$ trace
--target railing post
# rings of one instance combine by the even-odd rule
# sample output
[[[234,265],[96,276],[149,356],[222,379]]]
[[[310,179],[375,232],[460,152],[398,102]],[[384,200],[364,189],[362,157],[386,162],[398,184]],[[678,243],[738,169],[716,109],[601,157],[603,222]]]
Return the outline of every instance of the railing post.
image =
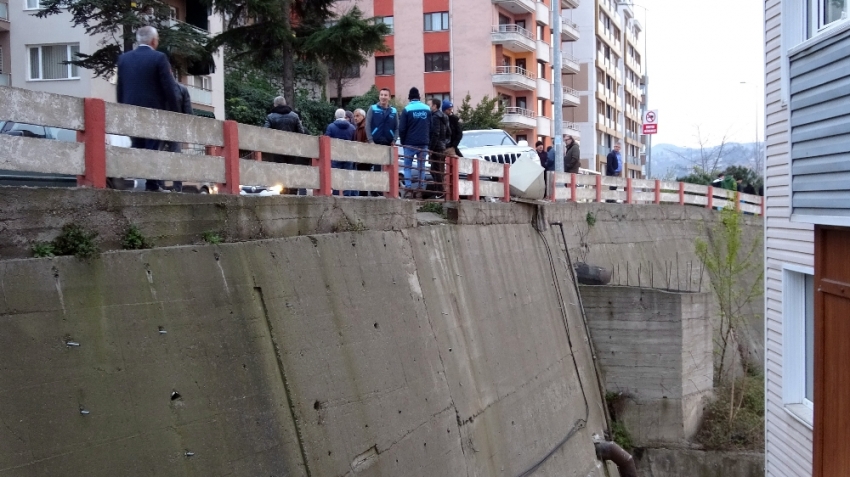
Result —
[[[84,130],[82,135],[78,134],[78,140],[81,135],[84,142],[85,156],[84,164],[85,168],[84,175],[78,178],[78,185],[92,187],[101,189],[106,187],[106,145],[105,116],[105,101],[98,98],[84,98]]]
[[[741,195],[740,191],[736,191],[735,194],[736,207],[735,208],[737,212],[740,212],[741,210],[741,204],[740,195]]]
[[[628,204],[632,204],[633,202],[633,195],[632,178],[628,177],[626,181],[627,192],[627,196],[626,203]]]
[[[252,158],[257,161],[262,161],[262,152],[258,151],[254,151],[252,154]]]
[[[760,196],[761,214],[762,217],[766,216],[765,215],[765,196]]]
[[[504,196],[502,202],[509,203],[511,199],[510,192],[510,164],[504,164],[504,169],[503,176],[501,180],[504,186]]]
[[[713,209],[713,200],[714,190],[713,186],[708,185],[710,186],[707,186],[708,190],[707,195],[707,201],[706,208],[711,209]]]
[[[571,199],[569,199],[573,202],[577,202],[577,179],[578,175],[574,173],[570,173],[570,183]]]
[[[657,179],[656,178],[655,183],[654,196],[655,194],[654,203],[657,205],[661,203],[661,180]]]
[[[398,156],[398,149],[394,146],[389,146],[390,152],[390,164],[386,165],[386,170],[389,177],[389,190],[384,197],[398,199],[399,197]]]
[[[602,175],[600,175],[602,174],[596,175],[596,201],[599,202],[603,202],[602,193]]]
[[[231,120],[226,120],[223,124],[224,156],[225,164],[225,178],[224,193],[238,195],[240,191],[239,149],[238,132],[238,122]]]
[[[479,160],[473,159],[472,162],[472,200],[478,201],[480,197],[479,180]]]
[[[450,200],[455,201],[460,201],[459,180],[459,164],[460,158],[456,156],[451,158],[451,189]]]
[[[681,205],[685,205],[685,185],[683,182],[679,182],[679,204]]]
[[[319,136],[319,156],[318,160],[320,189],[319,190],[319,195],[324,196],[332,196],[331,177],[331,137],[322,135],[324,136]]]

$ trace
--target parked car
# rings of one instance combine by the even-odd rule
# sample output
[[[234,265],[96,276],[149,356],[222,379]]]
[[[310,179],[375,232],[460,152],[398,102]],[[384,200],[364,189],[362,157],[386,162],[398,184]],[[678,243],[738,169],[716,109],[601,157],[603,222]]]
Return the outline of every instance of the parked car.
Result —
[[[459,144],[458,148],[464,157],[480,159],[491,162],[512,164],[523,155],[540,166],[539,158],[534,148],[530,147],[526,141],[516,142],[506,131],[498,129],[489,130],[474,130],[464,131],[463,137]]]

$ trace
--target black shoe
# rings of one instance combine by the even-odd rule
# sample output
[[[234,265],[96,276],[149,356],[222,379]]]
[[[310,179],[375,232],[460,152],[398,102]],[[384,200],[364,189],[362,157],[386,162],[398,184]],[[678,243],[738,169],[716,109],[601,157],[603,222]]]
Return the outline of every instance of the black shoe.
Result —
[[[167,189],[163,188],[158,188],[154,189],[146,189],[146,192],[159,192],[170,193],[171,191]]]

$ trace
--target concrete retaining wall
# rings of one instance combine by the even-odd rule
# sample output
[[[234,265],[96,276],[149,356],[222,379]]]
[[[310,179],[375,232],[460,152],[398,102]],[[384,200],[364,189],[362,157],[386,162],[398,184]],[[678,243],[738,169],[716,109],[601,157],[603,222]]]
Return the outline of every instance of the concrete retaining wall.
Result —
[[[599,364],[603,373],[606,391],[621,396],[614,400],[618,420],[622,421],[630,433],[636,446],[684,445],[696,434],[702,418],[703,398],[711,394],[713,377],[712,328],[708,310],[709,294],[678,293],[628,287],[594,286],[581,286],[580,290]]]
[[[551,233],[545,241],[528,224],[485,227],[439,226],[384,232],[341,233],[210,246],[186,246],[104,254],[88,262],[70,257],[0,261],[0,403],[4,403],[0,431],[0,476],[279,476],[472,476],[517,475],[542,458],[587,415],[586,424],[535,475],[603,476],[602,467],[595,461],[591,435],[605,428],[603,406],[575,294],[558,250],[552,250],[557,276],[552,276],[546,244],[556,243]],[[572,338],[570,350],[562,309]]]
[[[765,476],[764,454],[760,453],[704,451],[680,449],[648,449],[642,452],[641,458],[636,459],[639,474],[643,477],[760,477]]]

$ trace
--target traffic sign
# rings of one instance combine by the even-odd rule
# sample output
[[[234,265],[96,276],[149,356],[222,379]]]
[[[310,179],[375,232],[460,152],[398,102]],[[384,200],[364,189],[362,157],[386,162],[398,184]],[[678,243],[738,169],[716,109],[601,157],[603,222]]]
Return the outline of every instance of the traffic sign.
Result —
[[[651,110],[644,113],[642,128],[642,134],[645,135],[657,134],[658,122],[658,117],[657,110]]]

